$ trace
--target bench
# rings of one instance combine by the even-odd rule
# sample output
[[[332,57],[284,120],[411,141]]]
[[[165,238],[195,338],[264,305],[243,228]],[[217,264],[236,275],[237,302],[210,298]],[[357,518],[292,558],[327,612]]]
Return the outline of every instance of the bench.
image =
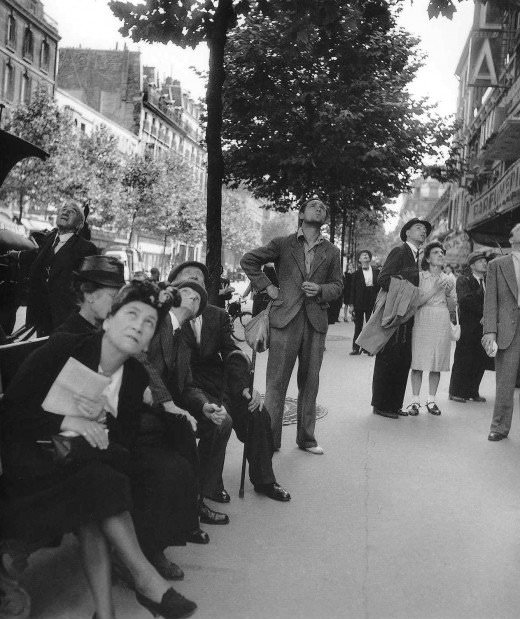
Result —
[[[49,544],[47,542],[31,547],[19,540],[7,540],[0,537],[0,619],[26,619],[30,614],[30,598],[26,591],[20,586],[19,580],[27,564],[30,554],[41,547]],[[29,354],[46,342],[47,338],[40,338],[32,340],[7,344],[0,347],[0,399],[20,366]],[[0,509],[4,508],[1,504],[3,499],[0,495]],[[0,462],[0,476],[1,474],[1,460]]]

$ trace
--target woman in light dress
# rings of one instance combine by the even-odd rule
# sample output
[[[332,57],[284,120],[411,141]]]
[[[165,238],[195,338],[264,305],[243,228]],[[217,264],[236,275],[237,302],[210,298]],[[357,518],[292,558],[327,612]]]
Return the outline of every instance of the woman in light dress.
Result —
[[[450,370],[451,335],[451,321],[455,322],[456,302],[455,286],[452,281],[443,271],[446,251],[440,242],[432,242],[426,246],[421,266],[419,289],[419,309],[415,315],[412,336],[412,351],[411,378],[413,399],[407,410],[409,415],[417,415],[420,410],[420,401],[419,397],[422,383],[423,372],[429,372],[429,393],[425,405],[427,411],[433,415],[442,414],[436,403],[436,395],[441,373]]]

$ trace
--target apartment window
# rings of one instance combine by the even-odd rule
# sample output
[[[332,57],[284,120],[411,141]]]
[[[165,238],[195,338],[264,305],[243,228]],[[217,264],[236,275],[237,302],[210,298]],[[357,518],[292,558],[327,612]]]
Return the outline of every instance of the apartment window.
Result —
[[[22,76],[21,85],[20,100],[23,104],[28,105],[31,100],[31,80],[27,72]]]
[[[6,44],[11,48],[16,49],[16,21],[13,15],[9,15],[8,18],[7,23]]]
[[[43,71],[48,72],[49,68],[50,60],[50,47],[49,43],[45,40],[43,40],[41,45],[40,56],[40,67]]]
[[[24,32],[23,49],[23,58],[32,62],[34,50],[34,43],[33,34],[29,26],[26,27]]]
[[[14,99],[15,74],[15,70],[11,63],[7,62],[5,66],[4,78],[3,89],[4,98],[9,101],[13,101]]]

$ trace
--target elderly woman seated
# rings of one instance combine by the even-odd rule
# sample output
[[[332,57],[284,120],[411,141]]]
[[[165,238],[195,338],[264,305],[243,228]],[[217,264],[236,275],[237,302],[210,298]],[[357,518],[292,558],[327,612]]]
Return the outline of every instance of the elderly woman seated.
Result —
[[[29,542],[73,532],[78,535],[84,568],[94,600],[96,619],[113,619],[115,614],[111,591],[111,551],[115,552],[132,577],[138,602],[153,613],[166,618],[184,617],[192,613],[197,604],[181,596],[153,566],[139,544],[134,528],[132,490],[134,453],[140,420],[144,408],[143,395],[148,384],[148,374],[134,356],[147,349],[166,307],[160,305],[158,288],[149,282],[124,286],[115,297],[110,313],[103,323],[103,331],[87,335],[56,334],[26,360],[7,390],[1,416],[2,484],[8,503],[0,518],[0,524],[4,537],[23,539]],[[45,411],[42,405],[57,376],[71,357],[93,371],[110,379],[102,397],[92,400],[76,395],[69,415]],[[73,434],[75,445],[70,463],[65,467],[48,449],[57,436],[64,433]]]

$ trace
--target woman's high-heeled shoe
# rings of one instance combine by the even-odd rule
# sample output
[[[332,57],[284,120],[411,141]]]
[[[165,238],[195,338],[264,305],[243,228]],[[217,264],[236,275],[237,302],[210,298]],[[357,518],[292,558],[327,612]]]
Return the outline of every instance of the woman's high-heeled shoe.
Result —
[[[163,595],[160,603],[155,602],[138,592],[136,592],[136,598],[139,604],[151,612],[154,617],[162,617],[165,619],[179,619],[190,616],[194,612],[197,607],[196,603],[186,598],[172,588],[169,588]]]

